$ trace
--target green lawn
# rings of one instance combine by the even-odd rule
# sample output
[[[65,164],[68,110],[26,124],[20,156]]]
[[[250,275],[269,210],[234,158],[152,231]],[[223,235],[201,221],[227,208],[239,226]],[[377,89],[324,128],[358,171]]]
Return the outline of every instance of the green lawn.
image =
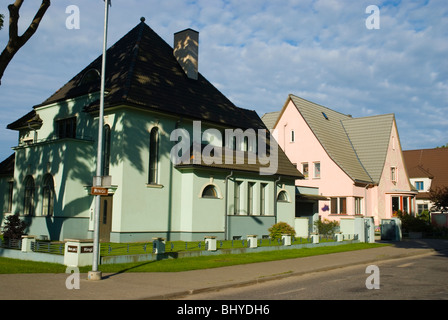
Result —
[[[334,246],[272,251],[267,252],[205,256],[191,258],[171,259],[133,263],[105,265],[100,265],[99,270],[106,273],[141,272],[176,272],[190,270],[214,268],[225,266],[254,263],[259,262],[297,258],[318,255],[341,252],[366,249],[380,247],[388,244],[382,244],[356,243],[354,244],[345,244]],[[19,260],[0,257],[0,273],[4,274],[19,273],[63,273],[67,270],[64,265]],[[82,267],[79,272],[85,273],[91,270],[91,267]]]

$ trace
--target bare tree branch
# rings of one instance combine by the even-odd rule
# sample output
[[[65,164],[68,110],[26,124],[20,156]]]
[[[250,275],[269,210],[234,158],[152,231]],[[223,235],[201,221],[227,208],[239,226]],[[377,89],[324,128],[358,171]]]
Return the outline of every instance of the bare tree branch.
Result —
[[[0,84],[5,70],[10,62],[14,56],[19,50],[34,34],[37,30],[40,23],[47,10],[51,4],[51,0],[42,0],[42,2],[32,21],[27,29],[22,36],[18,36],[18,22],[20,17],[19,12],[24,0],[16,0],[14,3],[9,5],[8,8],[10,17],[9,20],[9,39],[8,43],[3,51],[0,56]]]

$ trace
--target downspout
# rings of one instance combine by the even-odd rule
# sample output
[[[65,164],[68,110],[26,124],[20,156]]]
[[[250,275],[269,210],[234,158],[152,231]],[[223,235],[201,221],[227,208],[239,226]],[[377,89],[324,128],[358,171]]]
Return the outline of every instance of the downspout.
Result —
[[[365,211],[364,216],[368,217],[367,216],[367,207],[368,209],[367,202],[367,190],[370,185],[371,184],[367,184],[364,189],[365,189]]]
[[[224,232],[225,240],[228,240],[228,181],[233,175],[233,171],[231,171],[230,175],[226,176],[225,181],[225,204],[224,221],[225,223],[224,228]]]
[[[280,182],[281,178],[282,177],[278,177],[278,179],[274,181],[274,209],[275,225],[277,222],[277,184]]]

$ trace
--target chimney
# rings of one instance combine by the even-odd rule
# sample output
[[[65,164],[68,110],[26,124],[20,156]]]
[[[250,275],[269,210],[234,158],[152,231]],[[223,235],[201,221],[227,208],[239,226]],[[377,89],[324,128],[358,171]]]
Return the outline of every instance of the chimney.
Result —
[[[173,53],[179,63],[188,77],[188,78],[196,80],[198,79],[198,56],[199,34],[197,31],[190,29],[185,30],[181,31],[174,34],[174,49]]]

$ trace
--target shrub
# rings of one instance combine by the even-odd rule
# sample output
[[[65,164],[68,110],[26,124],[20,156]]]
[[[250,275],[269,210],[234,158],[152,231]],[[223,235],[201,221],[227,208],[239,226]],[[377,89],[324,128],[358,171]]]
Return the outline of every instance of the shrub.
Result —
[[[279,222],[275,224],[270,228],[267,230],[271,233],[270,234],[271,239],[281,239],[282,235],[284,234],[288,234],[292,236],[295,236],[295,231],[293,227],[292,227],[288,224],[284,222]]]
[[[322,220],[324,221],[318,220],[313,224],[316,226],[318,233],[325,236],[329,236],[334,234],[339,226],[339,222],[337,221],[331,221],[327,219]]]
[[[404,232],[430,232],[432,231],[432,227],[429,222],[425,219],[425,215],[421,218],[419,217],[415,217],[409,214],[399,211],[397,215],[400,219],[401,220],[402,228]]]
[[[3,235],[4,239],[20,239],[23,234],[24,236],[24,232],[27,226],[25,222],[20,219],[18,214],[8,216],[5,220],[5,225],[3,229]]]

